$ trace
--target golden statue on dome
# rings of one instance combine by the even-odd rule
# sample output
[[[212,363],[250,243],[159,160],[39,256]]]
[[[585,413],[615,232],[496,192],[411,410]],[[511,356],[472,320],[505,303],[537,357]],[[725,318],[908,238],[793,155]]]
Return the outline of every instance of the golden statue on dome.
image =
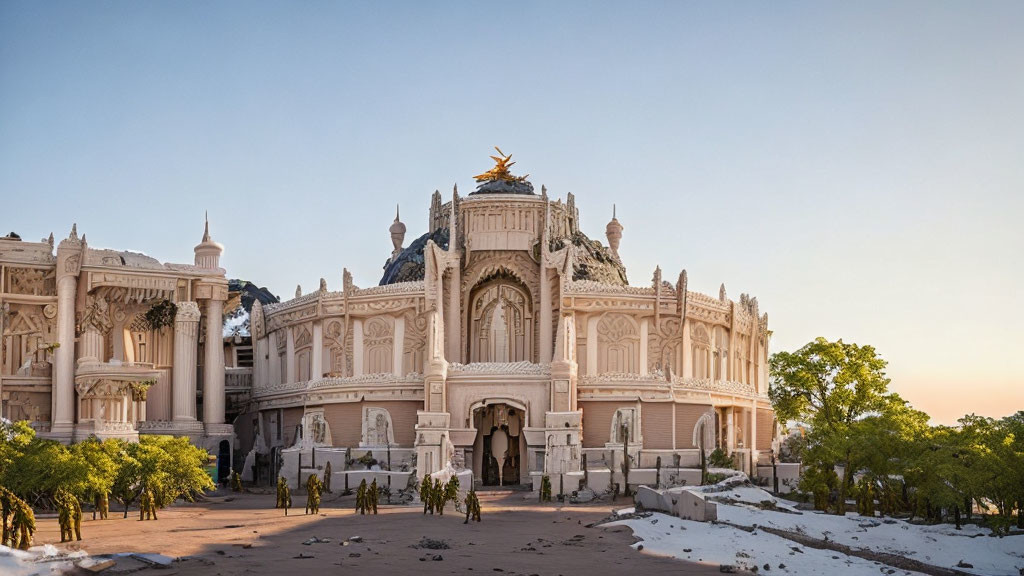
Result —
[[[529,175],[517,176],[512,175],[509,170],[515,163],[510,160],[512,155],[506,155],[497,147],[494,148],[498,152],[499,156],[490,156],[497,164],[490,170],[474,177],[477,182],[501,181],[510,182],[524,182]]]

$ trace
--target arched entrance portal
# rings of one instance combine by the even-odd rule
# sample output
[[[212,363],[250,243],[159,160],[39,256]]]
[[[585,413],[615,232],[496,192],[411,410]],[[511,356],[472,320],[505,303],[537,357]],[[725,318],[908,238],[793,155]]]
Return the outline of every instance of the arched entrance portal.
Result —
[[[525,480],[522,467],[525,450],[525,438],[522,431],[526,421],[526,414],[523,407],[500,401],[476,405],[472,410],[473,424],[477,431],[473,452],[473,466],[474,476],[479,479],[483,486],[503,486],[518,485]]]

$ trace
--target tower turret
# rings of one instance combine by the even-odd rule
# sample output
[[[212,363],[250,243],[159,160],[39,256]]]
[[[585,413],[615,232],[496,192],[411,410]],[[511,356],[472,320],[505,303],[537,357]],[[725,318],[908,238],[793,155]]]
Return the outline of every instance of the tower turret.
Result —
[[[400,252],[401,252],[406,232],[406,225],[400,221],[399,207],[396,204],[396,217],[389,229],[393,246],[393,250],[392,257],[396,256]]]
[[[613,217],[606,227],[606,235],[609,246],[616,259],[620,259],[618,250],[622,236],[622,232],[624,228],[617,219],[616,214],[616,208],[613,203]]]
[[[209,229],[208,214],[205,220],[204,234],[201,243],[194,248],[195,256],[195,265],[204,268],[214,270],[220,268],[219,263],[219,259],[223,252],[223,246],[211,239]]]

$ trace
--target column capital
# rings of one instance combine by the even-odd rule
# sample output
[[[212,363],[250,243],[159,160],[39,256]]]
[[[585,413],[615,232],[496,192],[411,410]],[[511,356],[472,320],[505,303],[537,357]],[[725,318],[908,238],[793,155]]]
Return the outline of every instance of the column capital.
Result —
[[[177,302],[176,305],[177,311],[175,317],[175,322],[179,323],[194,322],[198,322],[200,319],[200,310],[197,302],[189,301]]]
[[[226,301],[228,298],[228,287],[226,281],[216,282],[204,281],[200,281],[195,284],[193,294],[196,299]]]

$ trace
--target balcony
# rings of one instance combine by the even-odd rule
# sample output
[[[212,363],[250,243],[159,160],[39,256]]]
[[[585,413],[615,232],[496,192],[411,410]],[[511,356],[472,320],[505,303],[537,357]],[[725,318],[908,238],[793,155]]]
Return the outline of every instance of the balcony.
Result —
[[[251,390],[253,382],[253,367],[225,367],[225,388],[226,392],[238,392]]]

